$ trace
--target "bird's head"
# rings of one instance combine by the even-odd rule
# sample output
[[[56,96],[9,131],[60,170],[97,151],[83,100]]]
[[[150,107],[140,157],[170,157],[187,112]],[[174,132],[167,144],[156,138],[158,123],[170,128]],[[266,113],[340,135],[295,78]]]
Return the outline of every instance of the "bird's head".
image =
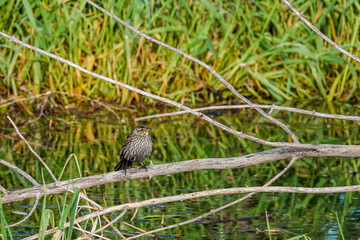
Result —
[[[136,134],[143,136],[145,136],[149,134],[149,132],[151,129],[142,124],[137,126],[136,126],[133,131]]]

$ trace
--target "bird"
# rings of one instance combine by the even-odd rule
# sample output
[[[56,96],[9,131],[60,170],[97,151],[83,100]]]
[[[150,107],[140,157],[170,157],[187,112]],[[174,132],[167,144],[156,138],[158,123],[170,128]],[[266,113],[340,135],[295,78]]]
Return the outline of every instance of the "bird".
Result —
[[[146,165],[144,162],[145,158],[149,157],[151,154],[153,145],[151,135],[148,133],[151,129],[142,124],[135,127],[127,137],[124,143],[120,152],[120,160],[114,168],[115,171],[124,170],[125,174],[127,169],[132,168],[132,162],[140,162],[143,166],[140,168],[145,168],[147,171]]]

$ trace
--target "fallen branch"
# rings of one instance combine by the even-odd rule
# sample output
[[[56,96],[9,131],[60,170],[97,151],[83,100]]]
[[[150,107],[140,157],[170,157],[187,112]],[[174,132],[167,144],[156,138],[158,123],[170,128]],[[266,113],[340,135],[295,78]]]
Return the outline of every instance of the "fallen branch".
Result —
[[[281,148],[269,150],[244,156],[228,158],[209,158],[190,160],[165,164],[149,165],[147,171],[138,168],[134,169],[128,169],[126,176],[123,171],[115,172],[110,172],[97,175],[69,180],[61,181],[56,184],[52,183],[46,185],[46,194],[42,185],[19,190],[9,191],[7,195],[3,197],[2,202],[7,203],[35,197],[38,192],[43,196],[64,193],[68,187],[69,190],[81,189],[85,189],[96,186],[133,179],[148,178],[185,172],[213,169],[232,169],[241,168],[263,163],[295,157],[301,158],[306,157],[356,157],[360,156],[360,146],[340,146],[334,145],[330,148],[308,149],[303,149]]]

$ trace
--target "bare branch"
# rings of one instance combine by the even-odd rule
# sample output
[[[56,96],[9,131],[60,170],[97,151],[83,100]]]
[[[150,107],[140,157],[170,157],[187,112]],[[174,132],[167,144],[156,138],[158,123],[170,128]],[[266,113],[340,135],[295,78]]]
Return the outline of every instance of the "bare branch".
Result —
[[[212,106],[192,109],[190,110],[179,111],[168,113],[158,114],[141,117],[135,119],[135,121],[140,121],[153,118],[172,116],[190,113],[197,111],[198,112],[212,110],[225,110],[238,109],[251,108],[255,107],[265,109],[270,109],[271,113],[274,110],[293,112],[308,115],[315,117],[321,118],[336,119],[356,121],[360,122],[360,116],[349,116],[334,114],[330,114],[322,113],[314,111],[310,111],[296,108],[279,106],[275,105],[268,105],[254,104],[253,106],[247,105],[234,105]]]
[[[0,164],[2,164],[12,169],[17,172],[22,176],[28,180],[34,185],[36,186],[40,186],[40,184],[33,178],[28,174],[19,168],[12,164],[2,159],[0,159]],[[37,193],[35,202],[32,208],[25,218],[18,222],[7,226],[8,228],[11,227],[17,226],[21,224],[30,218],[34,212],[39,202],[40,198],[40,194],[38,194]],[[3,189],[7,192],[5,192],[5,196],[7,195],[8,191],[5,189]],[[3,188],[1,185],[0,187]]]
[[[132,91],[151,98],[167,103],[176,107],[183,110],[188,110],[192,109],[181,104],[171,100],[143,91],[133,87],[98,74],[94,73],[83,68],[67,60],[55,55],[25,43],[19,40],[0,31],[0,35],[1,35],[16,43],[38,52],[45,55],[55,59],[61,62],[69,65],[85,73],[95,77],[119,86],[123,87]],[[334,145],[324,144],[320,145],[306,144],[295,143],[281,142],[271,142],[260,139],[235,130],[218,122],[207,116],[201,113],[197,112],[191,112],[196,116],[236,136],[264,145],[274,147],[284,147],[301,148],[316,149],[325,147],[336,147],[340,145]]]
[[[317,34],[321,37],[331,45],[339,51],[349,57],[360,63],[360,58],[354,55],[343,49],[337,44],[325,35],[318,29],[307,20],[303,15],[303,14],[298,11],[297,10],[297,9],[286,0],[283,0],[283,1],[299,18],[309,27]]]
[[[134,225],[128,223],[124,221],[123,220],[122,224],[126,225],[139,231],[144,233],[147,231],[143,231],[145,230],[139,228]],[[151,237],[154,238],[156,237],[152,234],[146,234],[146,235]]]
[[[97,234],[84,230],[78,227],[76,227],[74,226],[73,228],[80,231],[81,232],[88,234],[92,236],[99,237],[97,238],[108,240],[112,240],[110,239]],[[31,239],[29,238],[24,238],[27,239]]]
[[[0,159],[0,164],[2,164],[12,169],[17,172],[22,176],[32,183],[34,185],[40,185],[34,178],[21,169],[10,163],[2,159]]]
[[[107,228],[107,227],[111,225],[117,221],[122,217],[123,217],[126,212],[127,212],[127,208],[124,208],[123,212],[120,214],[110,222],[105,225],[104,226],[100,228],[93,232],[96,233],[102,231]]]
[[[0,108],[11,105],[18,102],[32,100],[30,99],[35,99],[49,96],[53,94],[70,95],[68,96],[74,97],[78,97],[83,98],[90,101],[91,103],[95,103],[105,108],[113,114],[114,114],[117,119],[120,119],[119,115],[110,107],[106,104],[105,104],[98,100],[93,99],[87,96],[79,94],[65,92],[59,91],[48,91],[48,92],[41,94],[31,96],[27,97],[19,98],[14,98],[1,101],[0,102]]]
[[[153,42],[174,52],[202,66],[212,73],[215,77],[225,85],[233,94],[239,98],[244,102],[252,106],[254,104],[249,100],[236,91],[234,87],[221,76],[211,67],[205,63],[190,55],[180,50],[162,42],[151,37],[143,33],[130,25],[113,14],[107,11],[96,4],[90,0],[87,0],[87,2],[99,10],[106,14],[132,31],[148,40]],[[286,131],[291,137],[295,143],[300,143],[297,138],[291,130],[284,124],[278,120],[272,117],[266,113],[261,109],[253,107],[263,116]]]
[[[360,156],[360,146],[339,146],[335,145],[331,147],[325,147],[314,149],[304,149],[280,148],[238,157],[226,158],[210,158],[190,160],[165,164],[149,165],[147,171],[138,168],[128,170],[126,176],[123,171],[105,173],[97,175],[58,182],[58,184],[50,183],[46,185],[46,194],[42,186],[36,186],[20,190],[9,191],[7,196],[2,197],[2,201],[5,203],[13,202],[35,197],[38,192],[43,196],[48,195],[63,193],[67,190],[80,189],[84,189],[105,184],[128,180],[132,179],[147,178],[185,172],[209,169],[230,169],[241,168],[267,162],[296,157],[344,157],[353,157]],[[67,183],[71,180],[71,184]]]
[[[7,118],[11,123],[15,129],[15,130],[19,136],[25,143],[28,147],[29,149],[35,156],[43,165],[51,176],[55,182],[59,182],[58,181],[50,169],[47,165],[37,153],[33,150],[31,146],[23,136],[18,129],[15,124],[9,116],[7,116]]]
[[[0,108],[11,105],[17,102],[30,100],[33,99],[39,98],[50,95],[51,93],[52,92],[47,92],[45,93],[36,95],[28,96],[30,97],[17,98],[13,98],[5,100],[0,101]]]
[[[40,194],[38,194],[36,198],[35,202],[31,210],[26,216],[25,218],[18,222],[7,226],[8,228],[20,225],[21,224],[26,221],[31,217],[35,210],[39,202],[40,198]]]

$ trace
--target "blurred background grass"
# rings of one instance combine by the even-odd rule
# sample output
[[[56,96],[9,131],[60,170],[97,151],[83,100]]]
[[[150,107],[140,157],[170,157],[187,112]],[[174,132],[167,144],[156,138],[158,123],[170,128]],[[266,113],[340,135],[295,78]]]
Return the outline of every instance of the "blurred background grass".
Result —
[[[105,8],[141,31],[155,38],[180,49],[209,64],[237,89],[242,94],[259,102],[278,102],[307,99],[334,101],[358,101],[360,96],[358,90],[360,65],[335,50],[307,27],[280,1],[205,1],[190,1],[186,0],[172,1],[111,1],[100,4]],[[67,59],[87,69],[150,92],[187,104],[209,103],[234,100],[234,96],[216,79],[207,70],[176,54],[138,36],[83,1],[1,0],[0,5],[0,29],[10,35],[14,35],[21,40]],[[149,103],[154,100],[141,97],[137,94],[88,76],[70,67],[1,38],[0,55],[0,96],[5,97],[41,93],[49,89],[81,94],[95,98],[123,104],[142,103]],[[357,1],[312,0],[292,2],[294,6],[308,18],[315,26],[345,49],[356,55],[360,56],[359,45],[360,3]]]

